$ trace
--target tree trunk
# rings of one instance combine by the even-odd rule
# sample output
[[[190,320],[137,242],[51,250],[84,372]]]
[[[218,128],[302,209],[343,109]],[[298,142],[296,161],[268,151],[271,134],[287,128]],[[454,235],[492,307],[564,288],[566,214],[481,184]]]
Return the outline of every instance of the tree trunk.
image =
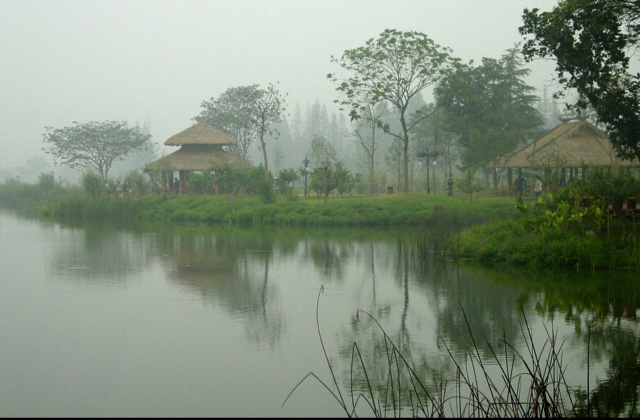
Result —
[[[267,156],[266,146],[264,140],[264,130],[260,130],[260,141],[263,153],[264,165],[265,177],[268,177],[269,175],[268,163]]]
[[[403,132],[404,154],[403,159],[404,157],[404,192],[409,192],[409,179],[408,174],[409,176],[408,165],[408,151],[409,139],[407,127],[405,119],[404,112],[401,112],[401,124]]]
[[[373,196],[374,194],[374,158],[373,154],[370,154],[369,171],[368,193],[369,196]]]

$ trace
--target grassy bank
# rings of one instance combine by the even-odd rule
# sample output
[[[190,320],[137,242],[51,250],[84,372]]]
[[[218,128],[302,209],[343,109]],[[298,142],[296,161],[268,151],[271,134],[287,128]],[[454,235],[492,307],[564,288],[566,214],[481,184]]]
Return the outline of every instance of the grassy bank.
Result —
[[[43,216],[62,220],[86,220],[115,219],[151,223],[213,224],[296,226],[421,226],[433,223],[438,219],[446,219],[447,223],[466,226],[498,219],[513,218],[518,216],[513,199],[508,197],[478,197],[471,206],[466,197],[452,197],[419,193],[384,195],[372,197],[335,197],[326,205],[315,197],[298,197],[294,199],[281,196],[273,203],[264,203],[256,196],[244,195],[232,200],[226,195],[181,195],[147,196],[136,198],[113,196],[104,196],[93,199],[79,197],[43,206],[40,211]]]
[[[280,194],[273,203],[264,203],[259,196],[246,194],[231,199],[229,195],[150,195],[137,198],[106,194],[93,198],[78,188],[62,187],[44,176],[36,185],[10,183],[0,186],[0,204],[54,220],[78,223],[85,221],[162,225],[168,224],[303,227],[365,226],[370,227],[417,227],[418,251],[424,255],[446,255],[455,259],[468,259],[491,265],[503,265],[545,267],[582,267],[587,268],[638,267],[640,263],[640,247],[636,241],[635,226],[627,223],[625,241],[618,241],[620,224],[616,219],[607,221],[607,234],[568,227],[541,230],[530,228],[537,223],[540,227],[551,207],[545,204],[544,211],[523,216],[514,197],[479,195],[470,203],[467,196],[449,196],[419,193],[400,193],[370,197],[358,196],[332,197],[326,206],[318,197],[285,196]],[[561,214],[556,209],[553,218]],[[531,198],[528,206],[534,206]]]
[[[500,265],[523,266],[542,268],[556,267],[597,268],[640,268],[640,248],[636,242],[634,234],[629,234],[624,242],[618,241],[619,221],[613,220],[610,227],[614,232],[609,237],[564,230],[551,230],[543,232],[526,229],[524,224],[518,220],[505,220],[474,226],[456,236],[448,243],[447,254],[454,258],[470,259],[489,265]]]

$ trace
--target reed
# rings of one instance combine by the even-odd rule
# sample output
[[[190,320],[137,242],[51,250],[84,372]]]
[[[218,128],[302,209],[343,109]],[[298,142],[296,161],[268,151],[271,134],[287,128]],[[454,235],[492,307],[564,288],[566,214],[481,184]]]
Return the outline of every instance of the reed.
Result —
[[[492,372],[486,360],[481,357],[478,344],[462,307],[461,308],[473,345],[465,350],[463,360],[458,360],[443,339],[444,346],[455,367],[455,378],[427,386],[374,316],[365,311],[358,310],[358,320],[361,314],[373,320],[384,340],[385,358],[373,363],[386,363],[384,383],[375,383],[370,374],[358,343],[354,342],[351,348],[350,378],[347,385],[348,393],[341,385],[326,350],[319,324],[319,310],[320,296],[325,288],[321,286],[316,303],[316,325],[331,380],[325,381],[312,371],[306,374],[292,389],[283,402],[282,407],[300,386],[309,379],[315,379],[330,393],[349,418],[363,415],[377,417],[436,417],[529,418],[546,417],[550,418],[573,417],[588,415],[597,417],[606,412],[606,407],[592,405],[588,384],[586,393],[569,385],[565,377],[566,366],[562,357],[563,343],[558,342],[557,330],[549,329],[545,325],[546,341],[537,344],[523,310],[523,321],[521,331],[525,346],[523,353],[504,339],[497,349],[482,335],[490,351],[493,366],[497,366],[497,372]],[[356,386],[355,376],[363,378],[365,386]],[[590,373],[587,366],[587,381]]]

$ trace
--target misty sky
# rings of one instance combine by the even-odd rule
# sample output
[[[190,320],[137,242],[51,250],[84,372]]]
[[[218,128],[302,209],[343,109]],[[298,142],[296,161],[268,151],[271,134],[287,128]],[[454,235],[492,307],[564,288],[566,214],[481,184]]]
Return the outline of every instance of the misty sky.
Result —
[[[149,121],[153,140],[161,145],[168,137],[190,127],[193,117],[199,114],[202,101],[218,96],[230,87],[279,82],[279,91],[287,93],[288,111],[293,111],[296,101],[303,107],[318,100],[329,107],[337,94],[325,74],[341,70],[330,59],[347,49],[359,47],[386,29],[423,32],[437,43],[452,49],[454,55],[466,62],[487,57],[497,58],[521,40],[518,30],[524,8],[552,9],[557,0],[397,0],[389,1],[357,0],[217,0],[202,1],[172,0],[137,1],[0,0],[0,170],[6,170],[37,155],[52,159],[41,151],[44,127],[60,128],[81,122],[127,119],[130,123]],[[527,82],[538,88],[551,81],[553,66],[549,61],[528,64],[533,72]]]

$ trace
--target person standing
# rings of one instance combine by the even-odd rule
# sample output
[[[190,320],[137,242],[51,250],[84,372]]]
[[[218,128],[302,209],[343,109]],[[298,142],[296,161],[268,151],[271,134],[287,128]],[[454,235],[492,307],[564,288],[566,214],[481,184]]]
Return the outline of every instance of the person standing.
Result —
[[[516,194],[523,197],[526,186],[526,182],[524,178],[520,175],[519,175],[514,184],[515,188]]]
[[[174,192],[177,193],[179,192],[179,182],[177,177],[174,178],[173,186]]]
[[[447,191],[449,196],[452,196],[453,194],[453,184],[454,186],[452,175],[450,174],[447,181]]]
[[[543,185],[541,179],[538,177],[536,177],[534,185],[534,192],[536,197],[537,197],[541,194],[543,187]]]

